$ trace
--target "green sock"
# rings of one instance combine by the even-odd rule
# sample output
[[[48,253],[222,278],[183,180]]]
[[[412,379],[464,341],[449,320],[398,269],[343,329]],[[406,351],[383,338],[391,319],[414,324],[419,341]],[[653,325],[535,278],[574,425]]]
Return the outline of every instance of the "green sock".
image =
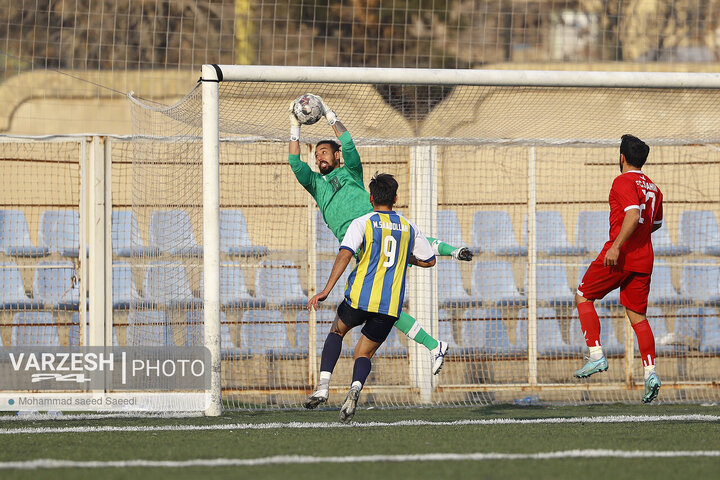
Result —
[[[394,325],[397,328],[414,341],[425,346],[429,350],[435,349],[438,345],[438,341],[424,331],[418,322],[412,317],[403,311]]]
[[[428,240],[438,256],[451,256],[453,251],[458,248],[431,237],[427,237]]]

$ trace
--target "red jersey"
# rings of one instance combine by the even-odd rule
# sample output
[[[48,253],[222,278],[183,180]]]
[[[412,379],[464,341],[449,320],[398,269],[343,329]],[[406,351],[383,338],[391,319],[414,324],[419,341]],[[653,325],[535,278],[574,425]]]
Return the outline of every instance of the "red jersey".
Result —
[[[621,247],[617,265],[623,270],[651,274],[654,260],[654,255],[651,240],[652,226],[662,224],[663,217],[662,194],[659,188],[642,172],[638,170],[633,170],[620,175],[615,178],[609,195],[610,213],[610,239],[604,246],[598,258],[603,259],[607,251],[612,245],[620,231],[626,212],[631,209],[638,209],[640,213],[639,223],[636,229]]]

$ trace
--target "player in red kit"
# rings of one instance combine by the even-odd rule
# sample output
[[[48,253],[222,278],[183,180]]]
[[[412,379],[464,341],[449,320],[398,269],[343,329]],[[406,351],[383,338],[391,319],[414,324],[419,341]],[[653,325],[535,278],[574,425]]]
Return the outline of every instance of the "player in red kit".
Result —
[[[662,192],[641,170],[648,156],[649,148],[643,141],[631,135],[622,135],[620,147],[620,165],[621,175],[615,178],[609,195],[610,213],[610,238],[598,256],[590,265],[577,290],[576,299],[580,322],[590,353],[589,359],[583,368],[575,372],[575,377],[582,378],[609,369],[600,342],[600,322],[592,301],[602,298],[616,288],[620,287],[620,300],[625,309],[636,335],[644,367],[645,391],[642,399],[645,404],[657,398],[661,383],[655,371],[655,346],[654,337],[646,317],[647,303],[654,258],[650,234],[661,227],[663,217]]]

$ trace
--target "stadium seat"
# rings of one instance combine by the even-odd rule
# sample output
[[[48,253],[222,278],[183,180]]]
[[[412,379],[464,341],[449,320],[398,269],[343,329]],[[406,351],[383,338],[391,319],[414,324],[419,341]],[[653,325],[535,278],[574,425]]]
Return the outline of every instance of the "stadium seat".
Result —
[[[578,215],[576,231],[576,243],[578,247],[583,249],[592,254],[596,254],[600,252],[605,244],[609,239],[609,211],[581,211]]]
[[[176,308],[189,308],[193,306],[198,306],[202,304],[202,299],[195,297],[191,290],[188,276],[185,268],[182,263],[172,262],[161,261],[150,264],[146,270],[144,284],[144,295],[143,304],[146,306],[156,306],[161,305]]]
[[[186,313],[185,337],[185,346],[191,347],[194,346],[204,346],[204,315],[202,311],[191,311]],[[240,349],[234,344],[225,313],[220,311],[220,326],[221,356],[224,358],[232,357],[240,353]]]
[[[120,262],[113,263],[112,276],[112,298],[113,308],[122,310],[130,308],[140,300],[140,296],[136,288],[132,273],[131,265],[127,262]]]
[[[657,260],[654,265],[651,279],[650,290],[648,298],[648,304],[665,305],[685,303],[688,299],[678,294],[672,283],[671,273],[671,269],[664,260]]]
[[[338,305],[344,298],[344,294],[347,280],[353,268],[354,260],[345,270],[328,297],[325,301],[320,303],[321,306],[336,309]],[[323,289],[326,284],[333,266],[335,260],[321,260],[317,262],[316,273],[316,287],[317,291]]]
[[[712,265],[683,265],[681,278],[680,291],[682,296],[693,300],[693,301],[707,305],[716,305],[720,304],[720,266],[716,264]]]
[[[267,255],[268,249],[266,246],[254,245],[250,237],[245,216],[241,210],[233,209],[231,210],[220,210],[220,249],[222,253],[235,256],[262,256]]]
[[[456,247],[461,247],[467,245],[463,240],[460,224],[457,214],[454,210],[437,210],[437,238],[441,241]]]
[[[577,347],[572,347],[563,340],[560,327],[557,316],[556,310],[552,308],[537,308],[537,328],[536,326],[537,349],[538,355],[551,356],[567,355],[578,351]],[[528,324],[529,312],[527,308],[521,308],[518,313],[518,318],[516,328],[516,342],[517,346],[526,352],[528,351]]]
[[[267,304],[284,307],[295,308],[306,307],[308,300],[301,287],[297,265],[290,262],[284,261],[262,261],[256,275],[255,290],[255,297],[266,302]]]
[[[316,313],[316,352],[319,357],[321,355],[325,340],[330,330],[331,325],[334,320],[336,315],[334,311],[328,310],[318,310]],[[309,311],[303,310],[296,315],[295,338],[296,351],[300,354],[308,355],[309,329]]]
[[[684,245],[674,244],[671,239],[669,233],[669,229],[665,221],[661,227],[661,228],[652,233],[652,243],[654,254],[657,256],[675,256],[688,254],[691,250],[688,246]]]
[[[470,354],[515,355],[523,352],[523,349],[510,343],[506,328],[502,317],[502,313],[499,309],[471,308],[464,311],[461,326],[463,345],[463,352]]]
[[[80,347],[80,332],[79,317],[79,313],[72,313],[71,320],[71,324],[68,331],[68,341],[70,347]],[[120,346],[117,335],[117,331],[115,327],[113,327],[112,332],[112,346]]]
[[[35,246],[30,239],[29,230],[24,212],[20,210],[0,210],[0,251],[4,252],[6,255],[22,257],[38,257],[48,255],[49,248]]]
[[[316,212],[316,250],[318,254],[326,254],[337,255],[340,244],[332,232],[326,224],[321,213],[318,209]]]
[[[481,302],[500,306],[513,305],[527,305],[527,298],[520,294],[515,284],[511,264],[505,261],[488,261],[486,262],[476,262],[473,266],[471,289],[471,297],[473,302]]]
[[[254,298],[248,291],[243,271],[239,264],[227,263],[220,263],[220,303],[222,308],[263,308],[267,304],[264,300]],[[200,287],[200,299],[204,294],[204,276],[201,276]]]
[[[150,217],[149,236],[149,245],[158,249],[163,253],[174,255],[193,256],[197,256],[202,255],[203,251],[202,247],[198,244],[195,236],[189,214],[184,210],[176,210],[165,210],[152,212]]]
[[[472,236],[472,245],[474,252],[479,253],[483,251],[491,252],[497,255],[514,256],[523,255],[527,255],[527,247],[519,245],[514,234],[512,222],[509,214],[504,211],[478,211],[473,215]]]
[[[20,271],[16,263],[8,262],[4,262],[0,264],[0,308],[3,310],[22,310],[36,308],[42,306],[41,302],[31,299],[26,295],[24,286]]]
[[[146,246],[141,237],[137,219],[133,211],[127,210],[121,211],[117,210],[112,212],[112,250],[114,255],[123,257],[138,256],[155,256],[159,254],[159,248]]]
[[[595,306],[602,306],[606,307],[611,306],[616,306],[620,305],[620,297],[619,288],[616,288],[607,294],[604,298],[595,301]],[[585,273],[589,267],[590,263],[595,259],[586,259],[581,261],[583,266],[578,268],[578,275],[577,282],[578,288],[580,288],[580,284]]]
[[[574,304],[574,293],[568,284],[566,268],[554,260],[548,260],[542,259],[540,263],[558,263],[557,265],[537,265],[536,270],[536,297],[538,301],[543,302],[549,306],[566,306]],[[525,291],[527,296],[529,291],[528,276],[528,272],[526,272],[525,281]]]
[[[577,246],[573,246],[568,239],[564,222],[559,211],[536,211],[536,242],[538,251],[552,255],[579,255],[588,253],[585,247]],[[523,228],[525,244],[527,244],[527,216],[526,214]]]
[[[450,311],[445,309],[438,309],[439,329],[436,339],[447,343],[451,352],[460,352],[460,346],[455,337],[452,322],[454,318]]]
[[[54,210],[42,212],[40,219],[39,234],[38,241],[41,248],[47,248],[50,253],[59,253],[63,256],[72,257],[78,257],[79,251],[79,228],[80,220],[79,213],[74,210]]]
[[[164,311],[155,311],[133,310],[128,313],[127,342],[127,346],[175,347],[175,343],[173,337],[173,333],[166,314]]]
[[[702,330],[699,351],[705,353],[710,353],[715,354],[720,353],[720,325],[717,310],[708,308],[703,311],[704,315],[701,322]]]
[[[60,347],[61,345],[59,340],[58,329],[54,318],[52,314],[48,312],[21,312],[13,315],[13,324],[11,334],[11,346],[15,347],[20,346],[35,346]]]
[[[619,355],[624,353],[624,344],[619,341],[616,335],[610,310],[603,308],[595,308],[599,317],[601,325],[600,341],[603,348],[603,352],[607,355]],[[570,330],[570,344],[574,351],[586,352],[588,348],[585,341],[579,319],[576,311],[571,321]]]
[[[282,312],[278,310],[271,310],[251,309],[243,313],[241,331],[241,351],[247,355],[265,355],[273,357],[293,354],[294,350],[288,341],[287,330]]]
[[[472,298],[465,290],[459,264],[453,260],[442,260],[438,259],[436,265],[437,271],[438,299],[440,306],[447,306],[466,307],[471,303]]]
[[[34,274],[33,289],[33,298],[41,303],[46,308],[57,308],[67,310],[75,310],[79,308],[79,285],[75,275],[75,268],[73,263],[69,261],[40,261]]]
[[[706,311],[715,313],[715,309],[700,307],[684,307],[678,309],[676,313],[675,320],[674,338],[672,339],[676,345],[682,345],[691,350],[697,350],[700,345],[702,330],[702,319],[705,315]]]
[[[678,235],[680,244],[689,248],[694,252],[710,255],[720,255],[720,233],[715,215],[712,211],[708,210],[698,211],[694,210],[683,211],[680,218],[679,231]]]

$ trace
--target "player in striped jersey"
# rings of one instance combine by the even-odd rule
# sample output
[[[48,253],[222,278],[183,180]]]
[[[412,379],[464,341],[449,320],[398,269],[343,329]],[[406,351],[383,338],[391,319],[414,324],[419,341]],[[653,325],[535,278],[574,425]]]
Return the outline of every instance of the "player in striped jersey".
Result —
[[[322,141],[317,144],[315,151],[316,163],[320,173],[313,172],[307,164],[300,159],[300,125],[292,112],[292,102],[289,116],[291,124],[289,151],[289,163],[298,181],[315,199],[326,223],[337,239],[341,242],[348,227],[353,220],[372,211],[367,192],[364,187],[361,160],[350,134],[323,100],[324,115],[342,144],[342,151],[334,141]],[[428,334],[413,317],[404,312],[400,316],[395,326],[413,340],[425,346],[430,352],[432,373],[437,374],[441,369],[448,346],[446,342],[439,341]],[[437,256],[450,256],[461,261],[472,261],[472,253],[467,247],[457,248],[433,238],[428,238]],[[341,343],[331,333],[326,340],[326,344],[340,355]],[[341,154],[344,160],[344,166],[340,166]],[[316,404],[307,407],[314,408]]]
[[[317,309],[319,303],[327,298],[353,256],[357,255],[358,261],[349,277],[345,293],[345,299],[338,307],[337,311],[340,322],[336,317],[333,328],[340,340],[354,327],[363,325],[362,334],[355,347],[352,383],[340,412],[340,420],[346,424],[353,418],[360,392],[371,370],[371,359],[381,344],[385,341],[402,310],[407,268],[408,264],[427,268],[435,265],[435,256],[430,244],[414,223],[392,210],[397,200],[397,182],[390,174],[377,174],[369,183],[370,201],[375,210],[354,220],[348,227],[325,288],[309,300],[308,309]],[[338,359],[324,348],[321,361],[324,368],[333,369]]]

